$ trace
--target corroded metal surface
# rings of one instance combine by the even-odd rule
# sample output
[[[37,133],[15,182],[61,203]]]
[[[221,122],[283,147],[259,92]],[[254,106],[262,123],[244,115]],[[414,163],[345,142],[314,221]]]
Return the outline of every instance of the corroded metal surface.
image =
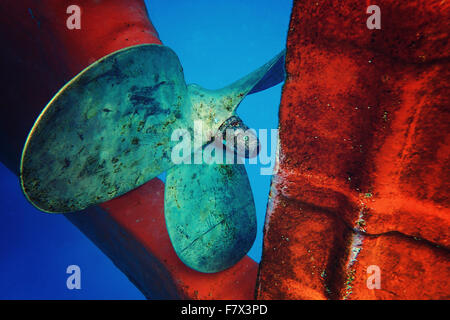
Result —
[[[237,116],[232,116],[223,123],[219,129],[219,138],[223,141],[225,146],[228,151],[237,155],[241,157],[250,158],[257,156],[260,150],[260,143],[255,131],[246,126],[241,119]]]
[[[280,144],[277,173],[273,179],[265,227],[263,257],[260,265],[258,285],[258,298],[265,299],[449,299],[450,260],[449,143],[449,41],[450,3],[438,0],[401,2],[388,0],[376,1],[382,12],[381,30],[369,30],[366,25],[365,4],[357,0],[341,1],[295,1],[288,35],[286,67],[288,76],[284,86],[280,112]],[[373,287],[377,273],[369,270],[379,269],[380,286]]]

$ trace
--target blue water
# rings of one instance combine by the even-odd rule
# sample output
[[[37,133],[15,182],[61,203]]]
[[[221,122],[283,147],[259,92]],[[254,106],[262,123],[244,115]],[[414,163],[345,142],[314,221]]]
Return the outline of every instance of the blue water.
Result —
[[[142,295],[99,249],[94,246],[84,235],[62,216],[45,214],[33,208],[25,199],[20,189],[17,178],[0,163],[0,203],[1,207],[0,242],[0,299],[144,299]],[[184,0],[180,1],[152,0],[146,2],[149,9],[149,14],[164,44],[172,48],[178,55],[183,66],[187,84],[193,82],[210,89],[220,88],[238,79],[263,64],[284,48],[285,44],[292,0]],[[238,114],[249,127],[269,129],[277,127],[278,110],[281,94],[281,85],[247,97],[238,109]],[[256,241],[249,254],[256,262],[260,260],[262,248],[262,231],[271,177],[260,175],[260,165],[246,165],[255,200],[258,220],[258,233]],[[66,286],[66,267],[74,263],[81,267],[81,290],[68,290]]]

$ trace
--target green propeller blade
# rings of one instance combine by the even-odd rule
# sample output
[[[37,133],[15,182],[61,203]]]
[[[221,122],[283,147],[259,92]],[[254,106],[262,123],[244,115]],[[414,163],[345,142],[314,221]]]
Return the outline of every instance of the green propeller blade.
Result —
[[[188,266],[198,271],[209,273],[221,271],[235,264],[246,254],[253,244],[256,234],[256,213],[251,189],[244,165],[210,164],[182,164],[174,167],[167,172],[165,187],[165,216],[167,229],[173,246],[180,259]]]
[[[97,203],[106,201],[133,189],[154,177],[171,166],[170,155],[171,142],[170,137],[173,130],[189,120],[191,110],[181,66],[175,53],[166,47],[155,45],[144,45],[118,51],[96,62],[83,71],[62,88],[50,102],[39,117],[29,135],[23,152],[21,168],[21,177],[23,189],[29,200],[39,209],[49,212],[68,212],[80,210]]]

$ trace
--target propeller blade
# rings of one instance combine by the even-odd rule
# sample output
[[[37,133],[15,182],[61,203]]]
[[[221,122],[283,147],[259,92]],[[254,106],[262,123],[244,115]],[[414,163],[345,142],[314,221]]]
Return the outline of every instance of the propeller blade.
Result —
[[[106,201],[129,191],[150,180],[171,166],[170,152],[174,144],[170,139],[173,130],[180,126],[187,126],[191,110],[181,65],[175,53],[167,47],[156,45],[140,45],[114,52],[89,66],[63,87],[48,104],[35,123],[27,139],[22,156],[20,177],[24,192],[30,202],[42,211],[51,212],[69,212],[81,210],[91,205]]]
[[[167,228],[172,244],[178,256],[187,266],[200,272],[209,273],[218,272],[230,267],[243,258],[251,247],[256,237],[256,212],[252,192],[244,165],[240,164],[180,164],[170,169],[167,173],[165,185],[165,216]]]
[[[223,88],[216,90],[211,90],[203,88],[196,84],[192,84],[188,85],[188,90],[193,110],[192,116],[194,120],[202,120],[207,128],[211,129],[213,136],[223,123],[232,116],[236,116],[235,112],[237,108],[246,95],[255,93],[264,90],[284,81],[285,77],[284,60],[285,62],[285,49],[268,62],[256,70],[231,84]]]

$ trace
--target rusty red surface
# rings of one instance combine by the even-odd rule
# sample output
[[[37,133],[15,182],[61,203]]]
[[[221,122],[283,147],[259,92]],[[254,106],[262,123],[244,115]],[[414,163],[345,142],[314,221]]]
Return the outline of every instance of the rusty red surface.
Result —
[[[449,92],[448,35],[450,16],[450,5],[444,1],[414,1],[404,2],[381,0],[376,3],[381,8],[381,30],[369,30],[366,26],[368,2],[348,0],[339,2],[295,1],[288,36],[287,69],[288,77],[284,87],[280,111],[280,143],[279,172],[273,179],[265,230],[264,248],[258,283],[258,297],[264,299],[296,298],[301,299],[404,299],[449,298],[450,255],[449,250],[450,213],[449,208]],[[380,289],[367,289],[367,268],[370,264],[380,266],[382,280]]]
[[[1,81],[7,86],[2,101],[8,117],[0,117],[0,141],[1,149],[0,160],[17,175],[21,151],[28,133],[39,113],[60,87],[91,63],[103,56],[122,48],[142,43],[162,43],[148,17],[144,2],[137,0],[110,0],[106,1],[80,0],[76,3],[81,9],[81,30],[66,28],[67,8],[73,2],[60,0],[35,1],[31,0],[17,1],[8,0],[0,2],[0,10],[6,13],[0,22],[0,31],[7,46],[2,49],[3,60],[8,63],[2,67],[2,76],[6,76],[8,81]],[[141,187],[119,198],[81,213],[67,214],[67,218],[92,240],[133,282],[148,298],[173,299],[179,298],[196,299],[253,299],[258,264],[247,256],[232,268],[217,274],[202,274],[185,267],[177,257],[170,243],[165,226],[163,212],[164,184],[158,179],[154,179]]]

